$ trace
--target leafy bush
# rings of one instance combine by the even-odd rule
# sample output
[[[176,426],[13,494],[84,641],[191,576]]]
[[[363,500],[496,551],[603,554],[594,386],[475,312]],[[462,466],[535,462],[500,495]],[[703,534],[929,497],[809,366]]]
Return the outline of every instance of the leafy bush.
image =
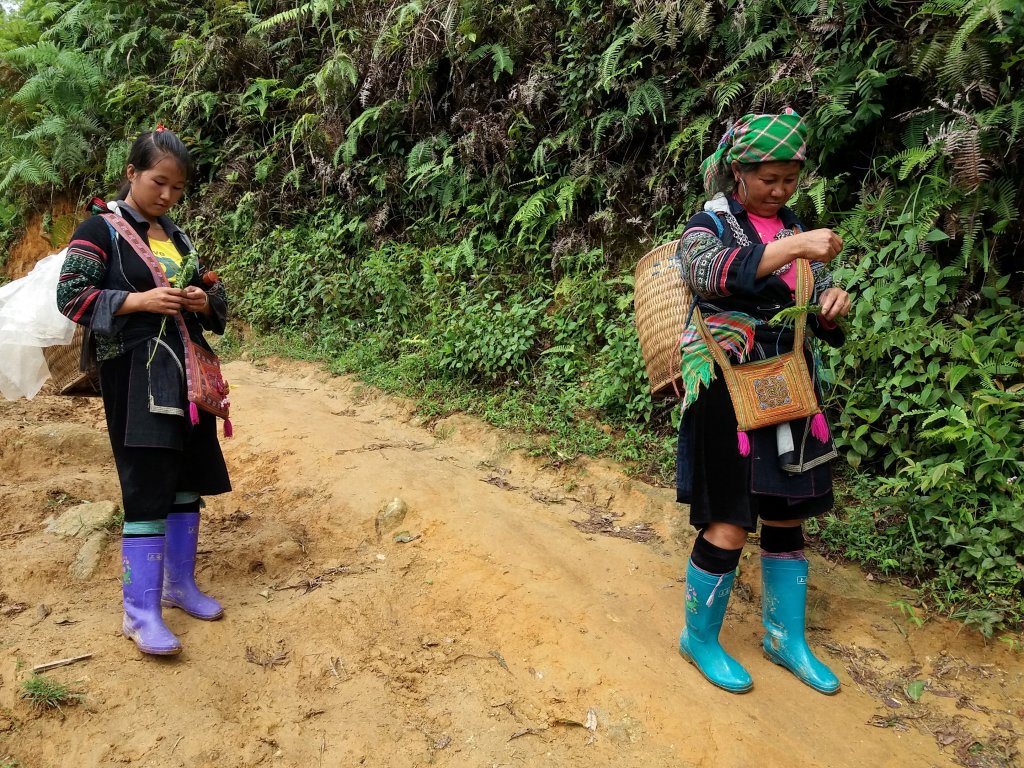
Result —
[[[540,317],[549,302],[542,299],[528,300],[521,296],[513,296],[503,303],[496,290],[484,293],[465,291],[450,315],[442,320],[438,361],[442,369],[470,378],[480,378],[492,381],[505,376],[524,373],[531,359],[539,333]]]
[[[645,366],[635,328],[631,319],[622,318],[606,331],[606,345],[597,356],[597,364],[590,381],[591,389],[589,400],[596,408],[629,420],[650,421],[654,408]]]

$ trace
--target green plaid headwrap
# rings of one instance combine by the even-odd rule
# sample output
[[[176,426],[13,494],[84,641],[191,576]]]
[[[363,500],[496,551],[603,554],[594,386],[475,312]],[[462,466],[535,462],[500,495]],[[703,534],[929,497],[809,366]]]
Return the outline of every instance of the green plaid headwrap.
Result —
[[[772,161],[805,160],[806,153],[807,126],[801,117],[789,107],[780,114],[747,114],[740,118],[723,136],[715,152],[703,161],[701,168],[706,190],[713,195],[718,176],[727,170],[733,161],[744,163],[756,163]]]

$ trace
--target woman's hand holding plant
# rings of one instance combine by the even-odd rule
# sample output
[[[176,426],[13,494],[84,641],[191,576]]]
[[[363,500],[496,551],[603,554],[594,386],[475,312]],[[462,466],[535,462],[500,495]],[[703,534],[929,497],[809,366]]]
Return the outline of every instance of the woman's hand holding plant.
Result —
[[[145,292],[135,293],[129,293],[121,307],[115,314],[120,315],[138,312],[146,312],[163,315],[173,315],[181,311],[184,300],[184,292],[178,288],[168,287],[158,287]]]
[[[182,310],[204,314],[208,314],[210,307],[209,296],[203,289],[196,286],[187,286],[183,292]]]
[[[766,244],[756,275],[761,278],[798,259],[805,259],[809,261],[830,262],[842,251],[843,240],[830,229],[822,228],[800,233]]]
[[[820,309],[819,316],[829,322],[834,322],[837,318],[847,316],[851,308],[851,300],[849,294],[844,290],[834,286],[827,289],[820,295],[819,300]]]
[[[208,299],[203,289],[188,285],[198,268],[197,252],[193,251],[185,257],[173,282],[173,288],[157,288],[140,295],[152,294],[156,291],[174,292],[175,296],[169,293],[161,294],[160,306],[167,306],[170,302],[165,299],[176,298],[179,306],[172,311],[161,311],[157,313],[164,315],[156,339],[157,343],[162,339],[166,331],[167,317],[177,314],[183,309],[191,311],[205,311],[208,305]],[[147,361],[147,369],[151,365],[159,344],[154,344],[150,355]],[[197,291],[203,296],[196,296]],[[192,309],[197,306],[202,309]]]
[[[843,241],[835,232],[827,228],[821,228],[797,234],[790,238],[786,238],[799,249],[795,258],[803,258],[808,260],[829,263],[840,253],[843,247]]]

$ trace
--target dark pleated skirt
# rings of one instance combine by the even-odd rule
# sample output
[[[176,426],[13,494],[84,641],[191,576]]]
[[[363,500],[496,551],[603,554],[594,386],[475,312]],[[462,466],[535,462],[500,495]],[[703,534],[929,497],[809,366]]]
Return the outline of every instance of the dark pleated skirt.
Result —
[[[217,434],[217,418],[201,410],[199,424],[192,426],[187,417],[151,413],[148,407],[148,371],[146,367],[146,349],[143,345],[119,357],[100,364],[100,377],[107,427],[122,492],[122,502],[126,521],[158,520],[167,516],[176,492],[189,491],[205,495],[214,495],[231,491],[231,486]]]
[[[685,414],[681,424],[677,462],[677,500],[690,504],[690,522],[700,530],[714,522],[729,523],[754,532],[759,519],[774,520],[807,519],[827,512],[834,504],[831,479],[831,467],[827,463],[799,475],[788,475],[778,466],[774,426],[750,433],[752,448],[750,457],[740,455],[737,440],[737,422],[724,378],[719,372],[716,377]],[[754,493],[755,486],[761,489],[771,488],[771,493]],[[752,467],[756,462],[758,477],[752,477]]]

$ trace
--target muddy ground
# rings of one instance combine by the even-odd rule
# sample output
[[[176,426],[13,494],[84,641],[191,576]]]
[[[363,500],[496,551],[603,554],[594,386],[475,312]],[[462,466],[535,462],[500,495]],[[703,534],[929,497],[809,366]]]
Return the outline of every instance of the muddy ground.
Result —
[[[178,658],[145,658],[120,633],[118,528],[91,540],[100,554],[92,575],[72,575],[84,540],[46,532],[47,522],[87,501],[120,500],[98,401],[41,395],[32,401],[0,402],[0,766],[210,766],[487,766],[1020,766],[1024,720],[1024,658],[1008,647],[936,618],[916,627],[893,603],[913,596],[817,555],[811,559],[810,640],[844,683],[838,696],[822,697],[761,657],[757,544],[749,543],[722,640],[755,677],[754,691],[739,697],[711,688],[675,651],[683,614],[683,570],[692,535],[670,489],[649,487],[601,460],[552,467],[510,448],[522,440],[460,416],[423,424],[410,406],[299,362],[231,362],[236,437],[224,443],[236,490],[209,500],[200,545],[199,582],[226,605],[225,619],[206,624],[169,609],[164,615],[186,648]],[[19,695],[33,665],[89,653],[92,658],[45,673],[85,696],[58,710],[35,710]],[[401,523],[380,525],[379,512],[397,496],[409,507]]]

